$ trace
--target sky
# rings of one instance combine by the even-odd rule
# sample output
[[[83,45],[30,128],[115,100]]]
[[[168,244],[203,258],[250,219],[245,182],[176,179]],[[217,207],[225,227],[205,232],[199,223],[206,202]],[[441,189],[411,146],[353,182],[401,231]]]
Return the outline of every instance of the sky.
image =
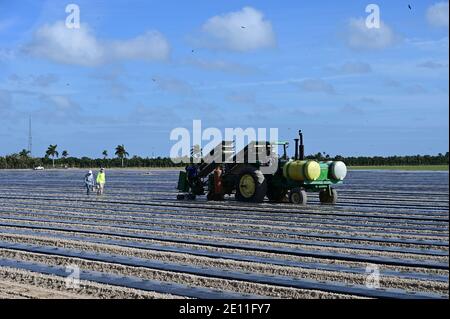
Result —
[[[103,149],[113,154],[115,146],[123,143],[131,156],[166,156],[175,142],[170,140],[170,132],[178,126],[192,130],[193,120],[202,120],[202,128],[278,128],[280,140],[293,140],[299,128],[304,132],[306,153],[325,152],[332,155],[406,155],[446,153],[449,147],[449,73],[448,2],[432,1],[333,1],[254,1],[224,0],[166,1],[108,0],[72,1],[0,0],[0,155],[18,152],[28,146],[28,120],[32,117],[33,156],[43,156],[49,144],[57,144],[60,151],[67,150],[71,156],[101,157]],[[366,6],[372,3],[378,5],[381,20],[378,28],[368,28]],[[72,28],[74,20],[66,21],[71,12],[66,12],[66,5],[73,3],[79,8],[80,26]]]

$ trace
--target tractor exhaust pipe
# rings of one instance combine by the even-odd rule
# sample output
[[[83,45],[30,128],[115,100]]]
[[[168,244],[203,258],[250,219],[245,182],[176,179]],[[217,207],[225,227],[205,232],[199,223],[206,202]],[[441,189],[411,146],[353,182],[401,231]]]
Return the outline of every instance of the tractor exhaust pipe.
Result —
[[[300,144],[298,148],[299,152],[299,158],[300,160],[304,160],[304,150],[303,135],[301,130],[299,130]],[[296,148],[297,150],[297,147]]]
[[[295,154],[294,159],[297,160],[298,160],[299,152],[299,140],[297,137],[295,140],[294,138],[295,144]]]

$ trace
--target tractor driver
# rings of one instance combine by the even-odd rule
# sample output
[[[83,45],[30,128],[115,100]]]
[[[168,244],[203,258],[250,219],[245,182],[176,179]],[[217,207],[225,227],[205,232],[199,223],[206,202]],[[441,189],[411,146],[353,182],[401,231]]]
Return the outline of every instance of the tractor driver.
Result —
[[[191,164],[186,167],[187,177],[188,184],[192,187],[194,184],[196,178],[198,174],[198,170],[196,165],[192,164]]]

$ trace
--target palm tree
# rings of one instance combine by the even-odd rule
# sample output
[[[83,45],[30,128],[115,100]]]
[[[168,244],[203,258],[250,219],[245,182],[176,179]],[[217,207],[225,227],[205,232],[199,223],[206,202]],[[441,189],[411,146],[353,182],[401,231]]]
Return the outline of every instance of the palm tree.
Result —
[[[121,159],[122,163],[122,168],[124,165],[124,158],[128,156],[129,155],[126,151],[124,145],[122,144],[123,145],[118,145],[116,148],[115,155],[119,157]]]
[[[25,149],[24,149],[19,153],[19,157],[23,158],[24,159],[28,158],[30,154],[30,151]]]
[[[62,153],[62,157],[65,161],[66,159],[69,155],[68,151],[66,150],[65,149]],[[67,168],[67,164],[65,164],[66,169]]]
[[[103,155],[103,159],[105,163],[104,164],[105,168],[107,166],[107,162],[108,152],[107,150],[103,150],[102,155]]]
[[[59,155],[58,151],[55,149],[57,149],[57,145],[49,145],[49,146],[46,152],[46,156],[48,157],[52,157],[53,169],[55,166],[55,156],[58,157]]]

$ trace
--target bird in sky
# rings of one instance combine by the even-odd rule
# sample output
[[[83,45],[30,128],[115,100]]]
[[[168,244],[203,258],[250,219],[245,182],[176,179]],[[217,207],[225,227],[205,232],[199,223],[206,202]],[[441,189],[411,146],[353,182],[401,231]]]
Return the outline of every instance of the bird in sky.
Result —
[[[412,8],[410,4],[409,3],[408,7],[411,11],[412,9]]]
[[[243,29],[247,28],[245,26],[241,26],[242,30]]]

